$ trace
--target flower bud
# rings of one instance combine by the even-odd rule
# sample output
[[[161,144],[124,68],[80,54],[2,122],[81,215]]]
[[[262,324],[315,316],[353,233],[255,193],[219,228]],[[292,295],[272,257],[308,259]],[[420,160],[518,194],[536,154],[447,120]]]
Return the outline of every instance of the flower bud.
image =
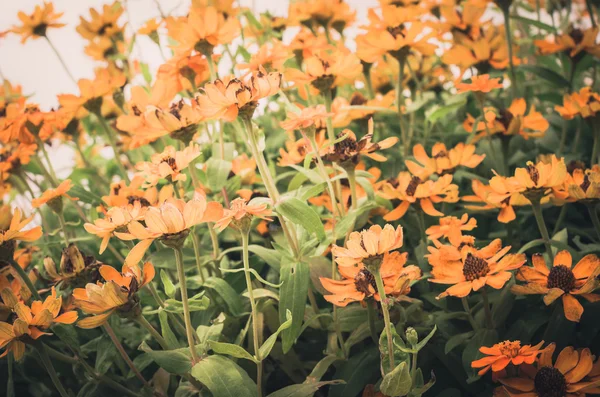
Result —
[[[406,330],[405,335],[408,342],[413,346],[417,344],[419,340],[417,331],[413,328],[412,327],[408,327]]]

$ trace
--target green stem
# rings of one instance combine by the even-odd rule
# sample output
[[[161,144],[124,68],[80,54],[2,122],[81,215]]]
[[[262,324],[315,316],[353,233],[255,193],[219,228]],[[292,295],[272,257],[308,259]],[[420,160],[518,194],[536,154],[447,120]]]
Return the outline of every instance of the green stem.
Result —
[[[365,78],[365,84],[367,92],[369,99],[374,99],[375,95],[372,83],[370,72],[370,70],[365,70],[364,74]]]
[[[62,384],[51,361],[45,348],[45,345],[41,344],[35,344],[40,357],[42,363],[46,369],[54,385],[61,396],[62,397],[69,397],[69,395]]]
[[[140,314],[136,319],[137,322],[150,333],[153,338],[160,344],[164,351],[165,350],[170,350],[170,348],[167,342],[166,341],[158,331],[148,322],[144,316]]]
[[[61,56],[58,50],[53,44],[48,37],[44,35],[44,37],[55,54],[71,80],[72,80],[73,83],[77,84],[77,81],[72,74],[63,58]]]
[[[58,213],[57,212],[57,217],[58,217],[61,228],[63,232],[63,235],[66,246],[70,245],[69,237],[68,239],[67,227],[63,212],[62,211]]]
[[[562,153],[564,152],[566,143],[568,121],[567,120],[563,120],[563,124],[560,138],[560,142],[558,150],[557,155],[558,158],[562,157]]]
[[[45,147],[45,143],[37,136],[36,137],[37,144],[41,151],[47,164],[47,169],[44,167],[50,177],[50,181],[53,186],[56,187],[58,186],[58,179],[57,177],[48,153]]]
[[[511,87],[512,99],[517,98],[517,82],[515,70],[513,60],[513,53],[512,38],[510,24],[510,5],[505,7],[501,7],[504,15],[504,22],[506,38],[506,42],[508,49],[509,66],[511,78]]]
[[[405,57],[401,57],[398,61],[399,61],[399,72],[397,85],[396,90],[396,97],[397,111],[399,119],[400,130],[400,134],[404,151],[404,157],[407,157],[409,153],[409,148],[407,135],[407,131],[403,124],[403,115],[404,97],[403,93],[404,87],[404,71],[406,62]]]
[[[214,229],[214,223],[208,223],[208,228],[212,246],[213,250],[213,259],[217,259],[218,258],[220,254],[220,250],[217,233]]]
[[[358,208],[358,204],[357,187],[355,169],[353,166],[350,166],[346,168],[346,172],[347,174],[351,192],[351,207],[354,211]]]
[[[253,131],[252,122],[249,117],[241,117],[245,127],[249,144],[252,154],[256,161],[259,171],[268,194],[275,205],[279,200],[279,193],[276,186],[263,154],[259,149],[256,137]],[[298,256],[299,252],[297,239],[293,237],[284,219],[279,214],[278,216],[283,232],[287,239],[291,247],[294,254]]]
[[[545,245],[546,250],[551,264],[554,260],[550,241],[551,241],[548,231],[543,218],[541,206],[540,199],[533,199],[529,201],[531,201],[532,205],[532,209],[540,232]]]
[[[484,303],[484,307],[487,325],[488,325],[488,329],[492,330],[496,327],[494,325],[490,307],[489,301],[485,287],[481,289]]]
[[[410,370],[412,382],[413,386],[415,383],[416,373],[417,367],[418,355],[418,351],[417,351],[413,353],[412,354],[412,362]]]
[[[598,163],[598,157],[600,150],[600,132],[596,127],[598,123],[595,120],[595,116],[591,123],[593,136],[594,136],[593,141],[593,146],[591,160],[591,165],[594,165]]]
[[[587,207],[589,213],[594,227],[595,229],[599,239],[600,239],[600,220],[599,220],[596,208],[594,204],[588,204]]]
[[[99,111],[96,115],[98,120],[108,139],[109,143],[113,150],[115,158],[116,163],[124,180],[129,184],[130,180],[126,170],[123,164],[120,159],[120,152],[117,145],[117,140],[113,130],[108,124],[105,119]]]
[[[484,100],[481,98],[477,98],[478,102],[480,106],[482,122],[484,124],[490,150],[489,149],[490,156],[496,168],[499,169],[499,163],[495,155],[495,152],[493,147],[493,143],[492,134],[490,130],[487,122],[485,118],[485,113]],[[476,123],[474,128],[476,128]]]
[[[30,291],[35,300],[41,300],[41,296],[39,294],[37,290],[34,286],[31,280],[25,271],[15,260],[11,258],[7,260],[13,268],[17,273],[19,277],[24,283]]]
[[[103,324],[104,331],[106,331],[117,350],[127,365],[132,371],[135,375],[145,386],[149,384],[136,367],[132,360],[128,355],[121,343],[111,327],[108,322]]]
[[[427,246],[427,239],[425,221],[424,215],[424,211],[423,210],[419,210],[419,221],[421,232],[421,239],[424,245]]]
[[[374,273],[378,294],[379,294],[384,318],[384,323],[387,340],[389,359],[390,365],[389,372],[393,371],[395,367],[394,352],[393,338],[392,333],[392,328],[386,294],[384,285],[379,268]]]
[[[199,243],[197,234],[196,234],[194,229],[192,227],[191,231],[192,237],[192,241],[195,257],[196,264],[198,273],[203,284],[204,284],[205,280],[205,278],[202,269],[202,265],[200,255]]]
[[[243,256],[243,261],[245,277],[251,308],[251,312],[253,329],[253,335],[254,351],[257,362],[257,389],[258,397],[262,397],[262,358],[260,354],[259,333],[259,329],[257,308],[255,300],[250,272],[248,240],[249,240],[249,235],[248,230],[244,231],[241,231]]]
[[[370,334],[372,339],[375,344],[378,344],[378,338],[376,326],[375,322],[376,320],[376,314],[374,309],[375,303],[375,301],[371,302],[372,301],[366,301],[367,309],[368,319]]]
[[[595,28],[597,25],[595,18],[593,6],[590,0],[586,0],[586,5],[588,12],[590,16],[591,23],[593,28]]]
[[[477,331],[479,328],[477,324],[472,315],[470,307],[468,301],[466,297],[462,297],[461,300],[464,309],[468,316],[468,319],[470,324],[474,331]]]
[[[338,202],[334,190],[333,185],[325,167],[324,163],[320,155],[318,147],[315,136],[314,129],[312,132],[306,133],[302,130],[302,136],[309,141],[316,158],[317,162],[317,167],[323,178],[325,179],[328,191],[331,201],[332,208],[334,215],[340,216],[341,212],[340,207],[344,205]]]
[[[562,207],[553,230],[552,235],[556,235],[558,232],[566,216],[567,212],[567,205],[569,205],[565,203]]]
[[[187,290],[186,280],[183,262],[183,254],[180,248],[173,248],[175,254],[178,278],[179,280],[181,293],[186,331],[188,343],[194,364],[200,361],[195,348],[194,335],[194,330],[191,321]]]
[[[184,324],[184,320],[182,315],[169,312],[167,312],[168,316],[172,319],[177,329],[182,335],[186,335],[186,330]],[[159,295],[156,289],[152,283],[148,283],[147,286],[148,290],[156,302],[160,307],[164,309],[166,307],[164,302]]]

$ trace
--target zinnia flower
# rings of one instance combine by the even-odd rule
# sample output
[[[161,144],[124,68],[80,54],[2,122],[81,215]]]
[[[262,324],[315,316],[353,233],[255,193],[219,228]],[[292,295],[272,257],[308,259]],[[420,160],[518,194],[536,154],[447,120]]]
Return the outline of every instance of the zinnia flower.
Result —
[[[429,239],[434,240],[438,240],[443,237],[447,238],[452,245],[458,246],[462,241],[462,231],[470,231],[477,227],[477,222],[475,218],[469,219],[468,214],[463,214],[461,218],[450,216],[440,218],[439,225],[433,225],[426,230]]]
[[[88,329],[97,327],[105,323],[115,311],[120,310],[129,315],[137,313],[133,310],[140,304],[135,294],[153,279],[155,274],[154,266],[150,262],[146,262],[141,270],[137,264],[131,265],[124,264],[121,272],[108,265],[101,266],[99,270],[106,282],[88,283],[85,288],[77,288],[73,290],[74,305],[79,308],[85,313],[94,315],[81,320],[76,324],[81,328]]]
[[[288,112],[286,120],[285,120],[279,124],[285,131],[301,130],[309,128],[320,124],[328,117],[332,116],[332,113],[327,113],[324,105],[318,105],[314,107],[308,107],[301,109],[300,113],[294,112]]]
[[[216,202],[207,202],[204,195],[196,192],[193,199],[187,202],[181,199],[168,199],[158,207],[149,207],[144,218],[146,226],[137,221],[132,221],[127,225],[128,233],[115,232],[116,236],[123,240],[141,240],[129,253],[125,260],[125,264],[137,264],[142,258],[148,248],[156,239],[160,239],[164,244],[177,246],[182,244],[188,236],[191,227],[203,222],[213,222],[218,220],[222,217],[223,211],[222,206]]]
[[[497,88],[502,88],[502,84],[500,84],[500,78],[492,78],[487,74],[483,74],[485,75],[473,76],[471,79],[471,83],[459,83],[455,85],[459,93],[468,92],[477,92],[488,93]]]
[[[95,235],[102,239],[100,246],[99,254],[103,253],[107,247],[111,237],[113,237],[115,231],[122,230],[126,230],[128,224],[133,221],[142,221],[147,207],[142,207],[140,201],[135,201],[133,205],[129,205],[125,207],[113,207],[108,210],[104,218],[96,219],[93,224],[91,223],[84,223],[84,229],[89,233]]]
[[[534,346],[528,345],[521,345],[521,341],[512,341],[506,340],[489,347],[483,346],[478,350],[486,356],[478,360],[473,361],[471,365],[474,368],[480,368],[478,375],[483,375],[491,369],[495,374],[500,373],[505,374],[505,368],[510,364],[518,367],[523,364],[533,364],[536,360],[538,355],[545,351],[540,349],[544,343],[544,340]],[[505,377],[501,375],[497,378]]]
[[[568,251],[564,250],[556,254],[552,268],[548,268],[541,254],[537,254],[532,257],[533,267],[522,267],[517,274],[517,280],[526,281],[526,285],[516,285],[511,288],[512,292],[518,295],[539,294],[544,295],[544,303],[550,306],[557,298],[562,298],[565,316],[569,321],[579,322],[584,310],[582,306],[576,298],[579,296],[591,302],[596,302],[600,300],[600,295],[592,293],[598,286],[596,277],[600,272],[600,260],[596,255],[590,254],[584,257],[572,268],[572,256]]]
[[[408,172],[400,172],[397,178],[386,182],[383,185],[381,196],[388,199],[396,199],[400,200],[400,204],[393,210],[386,214],[383,218],[387,221],[393,221],[399,219],[404,216],[410,205],[418,202],[421,209],[427,214],[431,216],[443,216],[443,213],[435,209],[434,203],[445,202],[454,202],[458,201],[458,186],[452,183],[453,176],[450,174],[444,175],[436,180],[430,180],[422,181],[418,176],[413,176]]]
[[[358,232],[354,231],[349,236],[346,243],[346,248],[334,245],[332,249],[332,253],[339,267],[352,267],[365,261],[376,260],[381,260],[385,254],[402,247],[403,243],[403,234],[402,227],[398,226],[395,230],[391,224],[386,224],[383,228],[378,225],[374,225],[367,229]]]
[[[18,17],[23,24],[20,26],[15,26],[12,28],[12,32],[21,36],[21,43],[25,43],[30,38],[36,39],[40,37],[45,37],[47,32],[48,28],[59,28],[66,25],[58,22],[64,13],[56,13],[54,10],[54,5],[50,2],[45,1],[43,5],[36,5],[33,13],[29,15],[22,11],[18,12]]]
[[[587,381],[586,379],[597,366],[594,362],[594,357],[588,348],[576,350],[572,347],[567,347],[562,350],[553,365],[555,345],[551,344],[541,353],[537,362],[532,365],[521,365],[518,377],[502,378],[498,380],[503,386],[503,391],[511,397],[539,397],[562,396],[579,396],[584,397],[589,394],[597,394],[598,381]]]
[[[249,81],[243,82],[236,78],[232,77],[216,80],[215,82],[206,84],[203,89],[203,93],[198,96],[197,100],[200,106],[200,113],[205,117],[217,119],[223,119],[227,121],[232,121],[236,119],[238,114],[251,116],[258,104],[258,100],[273,95],[279,91],[281,80],[281,74],[276,72],[267,74],[262,70],[252,76]]]
[[[584,118],[589,118],[594,116],[600,109],[600,95],[591,91],[591,87],[584,87],[578,92],[574,92],[570,94],[565,94],[563,98],[563,106],[557,105],[556,104],[555,109],[564,119],[569,120],[579,115]]]
[[[28,230],[21,230],[33,220],[33,215],[25,219],[22,219],[22,214],[20,209],[16,208],[10,218],[10,223],[7,229],[0,230],[0,246],[4,246],[6,243],[19,241],[30,242],[37,240],[42,236],[42,230],[41,226],[36,226]]]
[[[486,155],[479,155],[475,154],[476,146],[467,144],[461,142],[449,151],[444,143],[436,143],[432,148],[432,155],[430,158],[422,145],[418,144],[413,147],[413,154],[418,163],[408,160],[405,162],[408,169],[412,174],[424,180],[428,178],[432,174],[445,175],[443,174],[454,173],[457,167],[462,166],[468,168],[476,168],[483,160]]]
[[[338,269],[344,280],[337,280],[321,277],[319,279],[322,285],[332,295],[323,295],[325,299],[337,306],[344,307],[353,302],[363,302],[366,298],[373,297],[376,301],[380,301],[380,297],[377,291],[375,276],[362,264],[358,266],[338,266]],[[409,253],[387,252],[383,253],[383,259],[379,270],[384,284],[386,296],[393,297],[397,297],[409,294],[411,284],[421,277],[421,271],[418,267],[413,265],[405,266],[408,254]]]
[[[453,284],[438,296],[438,299],[448,296],[465,297],[473,291],[477,291],[487,285],[495,289],[501,289],[511,277],[510,271],[520,268],[526,261],[525,254],[507,254],[511,247],[509,246],[502,248],[501,239],[497,239],[482,249],[477,249],[470,244],[443,246],[438,242],[434,241],[435,247],[427,247],[430,253],[427,257],[432,268],[432,277],[428,281],[441,284]]]
[[[140,175],[144,176],[145,180],[145,187],[149,187],[156,186],[161,179],[166,179],[171,182],[184,181],[188,178],[182,172],[201,154],[199,145],[193,143],[181,151],[176,151],[173,146],[167,146],[163,152],[152,154],[150,162],[143,162],[137,165],[138,170],[140,170]]]
[[[216,219],[215,228],[222,232],[226,228],[233,222],[237,229],[240,225],[238,223],[245,219],[251,220],[253,216],[264,220],[271,221],[270,216],[272,212],[268,207],[267,203],[263,202],[259,203],[252,200],[249,202],[243,198],[236,198],[231,202],[230,207],[223,210],[220,219]]]
[[[67,194],[73,186],[72,180],[68,179],[61,183],[54,189],[49,189],[44,192],[40,197],[32,200],[32,206],[35,208],[40,208],[43,204],[47,204],[53,208],[54,203],[59,202],[64,197],[74,201],[79,199],[75,197],[72,197]]]
[[[589,53],[596,57],[600,57],[600,46],[596,42],[599,29],[595,26],[584,31],[577,29],[572,29],[567,33],[555,36],[553,40],[544,39],[540,40],[534,40],[534,44],[542,55],[547,55],[559,52],[565,52],[571,58],[575,58],[583,52]]]

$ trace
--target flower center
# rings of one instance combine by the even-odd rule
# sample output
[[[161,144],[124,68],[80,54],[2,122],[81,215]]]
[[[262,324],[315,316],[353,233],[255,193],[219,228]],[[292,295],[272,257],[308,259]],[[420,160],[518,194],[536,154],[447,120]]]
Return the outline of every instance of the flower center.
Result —
[[[531,179],[534,183],[535,184],[537,184],[539,179],[539,172],[536,167],[532,164],[528,164],[527,166],[527,170]]]
[[[172,170],[176,172],[178,169],[175,158],[169,156],[163,159],[162,162],[167,163]]]
[[[377,289],[374,275],[366,269],[364,268],[359,271],[359,272],[354,279],[356,290],[363,293],[368,296],[372,293],[368,286],[371,286],[375,290]]]
[[[411,196],[411,197],[415,195],[417,187],[418,187],[421,182],[420,178],[416,176],[413,176],[405,191],[406,195]]]
[[[127,197],[128,201],[128,204],[133,205],[136,203],[134,202],[139,202],[142,207],[147,207],[151,206],[151,203],[146,199],[144,197],[131,195]]]
[[[553,367],[542,367],[537,373],[534,379],[534,387],[539,397],[566,397],[567,385],[564,375],[557,369]]]
[[[464,262],[463,270],[463,274],[468,281],[472,281],[488,274],[490,270],[487,261],[481,258],[475,256],[469,253],[466,258]]]
[[[576,280],[574,275],[570,268],[563,265],[553,266],[548,276],[547,287],[550,288],[559,288],[566,292],[568,292],[574,289]]]
[[[583,183],[580,185],[581,189],[585,192],[589,188],[590,184],[591,184],[589,180],[589,176],[585,174]]]
[[[440,152],[433,156],[433,158],[437,159],[442,158],[446,158],[448,157],[448,153],[445,151],[440,151]]]
[[[519,341],[505,341],[500,344],[499,348],[501,353],[506,356],[509,357],[513,358],[518,356],[521,346]]]

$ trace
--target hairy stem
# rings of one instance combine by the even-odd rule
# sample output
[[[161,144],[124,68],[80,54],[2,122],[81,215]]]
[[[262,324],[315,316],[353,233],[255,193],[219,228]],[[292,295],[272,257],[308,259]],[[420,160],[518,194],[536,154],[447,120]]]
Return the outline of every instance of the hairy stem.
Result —
[[[394,353],[394,349],[392,331],[392,326],[390,318],[389,310],[383,280],[380,272],[378,268],[374,273],[377,289],[381,302],[382,310],[384,318],[384,323],[387,340],[387,345],[389,357],[390,366],[389,371],[391,372],[395,367]]]

